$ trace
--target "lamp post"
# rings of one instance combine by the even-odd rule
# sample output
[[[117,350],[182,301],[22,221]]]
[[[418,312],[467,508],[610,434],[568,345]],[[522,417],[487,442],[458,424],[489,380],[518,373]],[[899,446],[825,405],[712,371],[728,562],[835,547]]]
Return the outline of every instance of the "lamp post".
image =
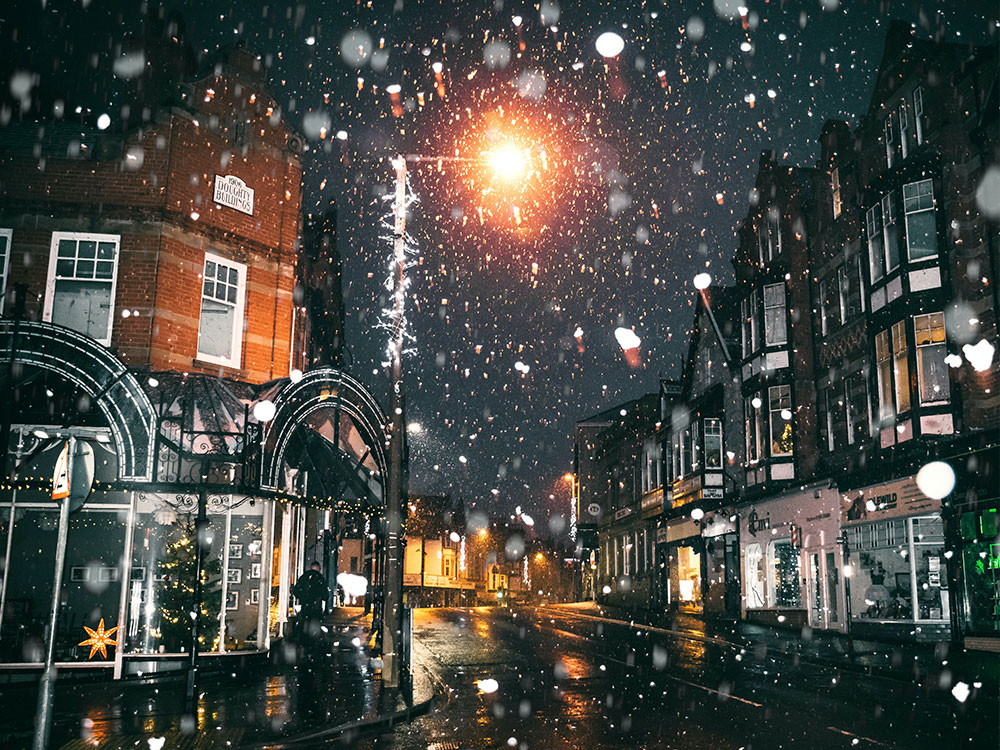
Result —
[[[479,158],[456,156],[399,155],[392,160],[395,177],[393,208],[393,242],[391,328],[388,351],[391,371],[390,394],[389,474],[386,493],[386,534],[384,592],[382,606],[382,634],[383,684],[391,687],[399,685],[400,673],[408,669],[402,658],[403,612],[402,608],[403,566],[402,558],[404,485],[403,462],[405,431],[402,353],[405,339],[406,265],[406,190],[407,164],[424,162],[443,163],[484,163],[502,179],[508,181],[518,178],[527,172],[531,153],[513,147],[508,144]]]

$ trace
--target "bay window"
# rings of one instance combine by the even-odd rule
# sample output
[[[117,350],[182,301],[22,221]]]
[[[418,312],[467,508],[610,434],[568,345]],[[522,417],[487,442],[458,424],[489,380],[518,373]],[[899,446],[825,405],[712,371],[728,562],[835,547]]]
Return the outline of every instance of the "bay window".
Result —
[[[950,400],[948,368],[945,362],[947,353],[944,317],[943,312],[914,316],[914,327],[917,361],[916,359],[920,404],[944,403]]]
[[[76,330],[107,346],[111,343],[120,239],[119,235],[54,232],[52,238],[43,319]]]
[[[884,420],[893,416],[894,412],[892,377],[892,366],[889,339],[889,331],[885,330],[876,335],[875,342],[879,406],[879,420]]]
[[[771,386],[768,390],[769,398],[770,428],[771,447],[770,452],[771,457],[792,455],[793,449],[793,441],[790,385]]]
[[[240,367],[246,281],[246,265],[206,253],[204,268],[197,352],[198,359],[209,362],[236,368]]]
[[[873,283],[882,278],[885,266],[884,243],[881,208],[881,204],[877,203],[866,212],[866,224],[868,239],[871,279]]]
[[[938,254],[937,233],[934,206],[933,185],[932,180],[928,179],[904,185],[903,192],[908,257],[912,261],[933,257]]]
[[[898,194],[893,191],[882,197],[881,204],[884,239],[885,273],[890,273],[898,267],[900,262],[899,245],[898,206]]]
[[[900,321],[892,326],[892,336],[895,389],[897,413],[902,413],[908,411],[910,407],[909,371],[908,352],[906,337],[905,321]]]
[[[785,287],[783,283],[764,285],[764,305],[765,341],[767,345],[775,345],[787,343],[787,335],[785,301]]]
[[[705,466],[708,469],[720,469],[723,465],[722,460],[723,448],[722,424],[720,419],[714,418],[708,418],[704,420]]]

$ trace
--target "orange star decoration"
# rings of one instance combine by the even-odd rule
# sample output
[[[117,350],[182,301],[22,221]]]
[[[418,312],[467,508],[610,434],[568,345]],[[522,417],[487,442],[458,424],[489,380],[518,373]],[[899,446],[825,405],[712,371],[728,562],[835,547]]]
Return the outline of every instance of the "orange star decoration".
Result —
[[[91,650],[88,659],[92,659],[99,650],[103,658],[107,659],[107,646],[117,646],[117,641],[110,636],[118,630],[118,626],[105,630],[104,621],[102,617],[96,630],[83,626],[90,638],[78,644],[80,646],[90,646]]]

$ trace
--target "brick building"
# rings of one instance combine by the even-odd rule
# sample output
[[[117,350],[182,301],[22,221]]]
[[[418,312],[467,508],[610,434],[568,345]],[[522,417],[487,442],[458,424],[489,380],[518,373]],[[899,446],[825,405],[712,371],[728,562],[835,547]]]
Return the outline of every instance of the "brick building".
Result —
[[[121,674],[177,667],[189,642],[195,538],[206,542],[199,650],[261,652],[284,631],[293,612],[290,586],[317,554],[316,542],[340,514],[370,518],[372,533],[380,533],[386,417],[363,385],[340,370],[343,331],[325,327],[326,318],[344,320],[332,220],[312,230],[308,263],[299,264],[302,139],[286,124],[267,84],[261,59],[240,48],[227,49],[196,74],[177,38],[146,40],[147,66],[115,121],[89,113],[14,122],[0,131],[0,229],[3,306],[0,341],[10,362],[3,379],[7,475],[0,503],[7,563],[0,596],[0,662],[37,663],[52,592],[52,582],[59,505],[52,498],[52,474],[64,437],[88,445],[95,458],[95,488],[71,519],[55,652],[58,664],[88,660],[76,634],[102,620],[119,627],[119,645],[108,660],[89,665]]]

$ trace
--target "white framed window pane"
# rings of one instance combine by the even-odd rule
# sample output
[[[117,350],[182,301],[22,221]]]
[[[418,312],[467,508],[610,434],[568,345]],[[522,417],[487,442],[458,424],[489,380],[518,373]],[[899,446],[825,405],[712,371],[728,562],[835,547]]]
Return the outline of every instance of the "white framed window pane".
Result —
[[[787,336],[785,306],[785,289],[783,283],[764,286],[765,338],[767,345],[783,344],[787,342]]]
[[[898,210],[898,197],[896,193],[890,193],[883,197],[881,203],[884,237],[885,266],[887,274],[898,267],[900,262],[899,243]]]
[[[917,369],[920,400],[922,404],[944,403],[950,400],[948,367],[945,362],[947,351],[944,318],[943,313],[914,316],[914,328],[917,351]]]
[[[705,451],[705,467],[711,469],[717,469],[722,467],[722,434],[721,421],[715,418],[705,419],[704,431]]]
[[[111,285],[107,282],[66,279],[57,279],[54,288],[51,313],[51,322],[65,326],[98,340],[106,340],[109,336],[111,301]]]
[[[235,306],[221,303],[206,297],[202,299],[198,349],[200,354],[226,359],[232,359],[233,353],[233,328],[235,324]]]
[[[786,385],[770,386],[769,393],[771,456],[778,456],[791,455],[793,451],[793,434],[791,416],[791,409],[790,386]]]
[[[909,258],[915,260],[935,256],[938,252],[932,181],[928,179],[905,185],[903,189],[904,209],[906,216],[907,245]]]
[[[884,275],[885,260],[884,253],[884,240],[882,230],[881,204],[877,204],[869,209],[866,215],[866,225],[868,237],[870,269],[872,282],[876,281]]]
[[[901,413],[910,409],[909,371],[908,352],[906,338],[905,321],[900,321],[892,326],[892,336],[893,356],[896,403],[897,411]]]

